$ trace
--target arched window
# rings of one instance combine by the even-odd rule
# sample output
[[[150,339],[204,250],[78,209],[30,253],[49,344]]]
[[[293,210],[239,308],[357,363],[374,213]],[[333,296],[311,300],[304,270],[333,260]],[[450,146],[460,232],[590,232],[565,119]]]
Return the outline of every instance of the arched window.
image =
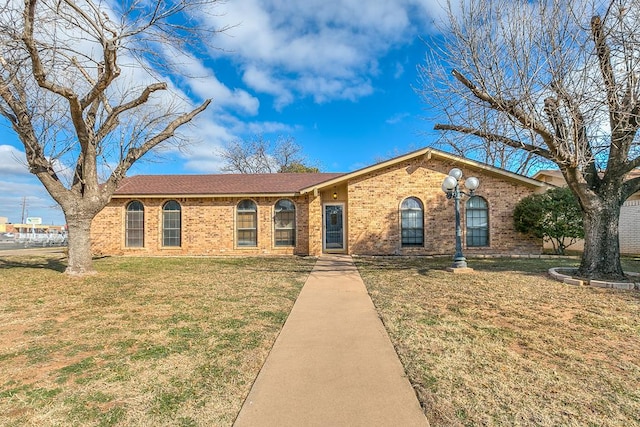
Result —
[[[257,205],[251,200],[246,199],[238,203],[236,216],[237,234],[237,246],[252,247],[257,246]]]
[[[401,205],[401,245],[404,247],[410,247],[423,246],[424,242],[424,231],[423,210],[423,206],[419,199],[411,197],[404,200]]]
[[[295,205],[291,200],[281,199],[275,205],[275,216],[274,214],[275,231],[274,242],[275,246],[295,246],[296,234],[296,220]]]
[[[144,247],[144,205],[139,201],[131,201],[126,208],[125,231],[125,247]]]
[[[477,196],[473,196],[466,201],[466,239],[467,247],[480,247],[489,245],[488,208],[488,204],[484,198]]]
[[[181,246],[181,208],[179,202],[172,200],[165,203],[163,206],[162,214],[163,218],[162,225],[163,223],[163,247],[177,247]]]

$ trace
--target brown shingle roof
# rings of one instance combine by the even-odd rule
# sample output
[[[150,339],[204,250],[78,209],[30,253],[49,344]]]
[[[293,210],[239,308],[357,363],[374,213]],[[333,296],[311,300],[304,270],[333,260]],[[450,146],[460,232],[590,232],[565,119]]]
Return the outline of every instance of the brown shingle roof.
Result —
[[[290,194],[297,193],[300,189],[307,188],[338,177],[344,175],[343,173],[274,173],[272,174],[227,174],[205,175],[138,175],[125,178],[115,192],[113,196],[152,195],[224,195],[257,194]]]

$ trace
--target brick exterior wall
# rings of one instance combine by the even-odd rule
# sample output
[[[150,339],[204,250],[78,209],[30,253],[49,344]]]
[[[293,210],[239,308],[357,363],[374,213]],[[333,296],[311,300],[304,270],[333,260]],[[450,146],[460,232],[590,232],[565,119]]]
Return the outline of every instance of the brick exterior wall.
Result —
[[[448,200],[441,188],[442,182],[451,168],[461,166],[430,159],[416,158],[376,172],[348,183],[349,214],[348,221],[348,251],[353,254],[408,255],[452,254],[454,250],[455,229],[453,200]],[[534,189],[497,176],[469,170],[462,167],[464,176],[477,176],[481,182],[476,194],[485,198],[489,207],[489,247],[466,248],[464,235],[462,240],[465,254],[502,253],[536,254],[541,252],[543,241],[517,233],[513,226],[513,209],[520,199],[532,193]],[[408,197],[417,197],[424,206],[425,247],[402,247],[400,236],[400,204]],[[465,227],[465,198],[461,203],[461,225],[464,233]]]
[[[162,205],[169,199],[137,198],[145,207],[144,248],[125,248],[125,207],[133,199],[115,198],[96,216],[92,225],[92,247],[95,254],[114,255],[165,256],[179,255],[201,256],[240,255],[319,255],[323,253],[323,210],[326,203],[344,203],[346,254],[400,255],[421,255],[454,254],[454,217],[453,200],[447,200],[440,186],[451,168],[461,166],[420,156],[370,173],[316,193],[290,198],[296,204],[296,247],[275,247],[274,242],[274,205],[280,199],[275,197],[251,198],[258,206],[258,247],[237,247],[235,243],[235,209],[241,198],[174,198],[181,204],[182,222],[181,247],[162,247]],[[464,236],[465,254],[539,254],[542,249],[542,241],[516,232],[513,226],[512,212],[517,202],[536,189],[494,173],[467,169],[462,165],[464,176],[477,176],[481,182],[477,194],[487,201],[489,208],[489,247],[466,248]],[[400,236],[400,205],[406,197],[416,197],[424,204],[424,247],[402,248]],[[465,217],[464,206],[465,198],[462,202],[461,216],[463,231]]]
[[[144,248],[125,248],[125,207],[132,199],[114,199],[97,215],[92,224],[92,249],[95,254],[155,256],[188,255],[206,256],[221,255],[256,255],[269,254],[276,255],[309,254],[309,243],[307,230],[309,226],[308,201],[306,195],[290,199],[296,204],[296,247],[275,247],[274,242],[274,205],[280,198],[267,197],[261,198],[250,198],[257,204],[258,226],[257,247],[238,247],[235,243],[235,208],[242,198],[175,198],[181,205],[182,222],[181,247],[162,247],[162,207],[169,199],[137,198],[144,206]]]
[[[640,200],[636,199],[632,200],[627,200],[621,208],[619,227],[619,231],[620,249],[622,253],[629,254],[640,254]]]
[[[309,246],[309,255],[318,256],[322,253],[322,206],[321,197],[317,196],[309,196],[308,213],[309,220],[308,224],[309,226],[307,231]]]

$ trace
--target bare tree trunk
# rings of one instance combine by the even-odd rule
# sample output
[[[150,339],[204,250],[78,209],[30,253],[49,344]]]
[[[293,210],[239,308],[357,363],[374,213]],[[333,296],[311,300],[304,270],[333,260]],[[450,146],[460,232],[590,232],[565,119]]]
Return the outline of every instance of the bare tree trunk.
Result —
[[[435,125],[436,130],[455,132],[466,138],[452,147],[462,149],[477,138],[481,138],[490,158],[504,159],[510,149],[521,150],[557,165],[575,196],[579,199],[584,216],[585,248],[579,274],[585,277],[618,280],[624,278],[619,257],[618,225],[620,208],[625,200],[640,190],[640,177],[629,177],[630,172],[640,167],[640,92],[637,87],[640,68],[640,25],[640,1],[577,2],[565,0],[536,2],[521,0],[467,0],[462,2],[446,1],[448,21],[443,26],[445,37],[433,37],[433,47],[419,73],[425,90],[420,93],[429,106],[442,112],[443,122]],[[472,145],[480,153],[483,145]]]
[[[196,11],[200,13],[215,5],[219,0],[125,2],[119,7],[109,2],[90,0],[77,1],[26,0],[22,2],[5,2],[0,5],[0,116],[7,120],[24,145],[29,171],[37,176],[52,197],[63,209],[69,230],[69,263],[65,273],[72,275],[93,274],[90,234],[91,219],[106,205],[131,166],[150,151],[163,144],[182,139],[176,132],[208,107],[209,99],[190,111],[182,112],[188,97],[169,93],[167,83],[155,80],[161,76],[177,75],[179,61],[164,55],[192,54],[192,50],[206,43],[209,36],[225,30],[212,29],[194,19],[183,25],[176,25]],[[140,70],[150,70],[144,77],[121,76],[121,62]],[[147,49],[159,42],[168,47],[164,53]],[[70,176],[60,171],[73,171]]]
[[[583,255],[578,272],[580,276],[596,279],[603,278],[610,280],[624,280],[625,276],[621,265],[618,233],[620,210],[620,206],[617,200],[606,200],[598,202],[594,202],[589,208],[585,209],[583,218],[585,234],[585,242]]]
[[[92,258],[90,232],[91,223],[93,217],[89,215],[79,215],[66,217],[68,229],[68,265],[65,271],[66,274],[79,276],[81,275],[94,274],[95,271],[92,265]]]

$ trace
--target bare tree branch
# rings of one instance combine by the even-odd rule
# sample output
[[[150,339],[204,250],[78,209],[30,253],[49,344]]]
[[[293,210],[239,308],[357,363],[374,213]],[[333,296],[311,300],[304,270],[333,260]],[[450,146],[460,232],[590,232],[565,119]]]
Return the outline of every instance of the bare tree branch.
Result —
[[[603,22],[600,16],[594,16],[591,20],[591,29],[595,44],[595,50],[597,54],[600,69],[604,82],[604,89],[606,93],[610,112],[615,115],[619,108],[619,103],[616,91],[617,86],[615,76],[611,62],[611,52],[606,42],[606,38],[605,31],[603,27]]]
[[[555,158],[551,152],[535,145],[527,144],[520,141],[505,137],[505,136],[467,127],[456,125],[452,125],[436,124],[434,127],[435,130],[451,131],[459,132],[479,137],[489,141],[499,142],[514,148],[521,149],[543,157],[549,160],[554,160]]]
[[[288,172],[319,172],[317,167],[307,165],[308,162],[301,153],[302,149],[296,142],[294,138],[280,136],[273,143],[260,135],[252,139],[232,141],[217,153],[226,163],[222,171],[234,173],[265,173]]]
[[[205,45],[217,30],[203,27],[198,18],[219,0],[179,0],[174,2],[126,0],[119,2],[104,2],[92,0],[24,0],[24,2],[6,2],[0,14],[0,113],[9,120],[24,146],[28,166],[63,209],[70,231],[69,272],[82,272],[90,270],[91,259],[89,233],[91,219],[109,202],[111,195],[134,162],[163,143],[179,140],[178,130],[205,110],[211,101],[207,100],[194,108],[189,101],[169,92],[160,71],[170,70],[171,59],[164,56],[167,51],[182,55],[184,46]],[[121,79],[123,62],[128,69],[135,68],[148,72],[142,77]],[[105,181],[104,170],[112,171]]]
[[[150,95],[154,92],[162,90],[166,90],[167,86],[166,83],[156,83],[146,87],[138,98],[111,109],[107,117],[98,131],[96,137],[99,141],[103,139],[119,124],[118,119],[122,113],[140,106],[146,103],[149,99]]]
[[[640,166],[640,26],[640,0],[612,0],[603,5],[599,2],[500,0],[467,0],[459,3],[447,2],[447,18],[442,35],[430,50],[425,65],[419,68],[422,86],[418,91],[435,115],[436,129],[474,136],[483,140],[485,146],[484,159],[501,159],[500,153],[518,150],[555,163],[579,201],[585,217],[586,243],[580,272],[588,277],[600,275],[614,278],[624,276],[620,266],[617,228],[620,206],[639,187],[636,180],[625,181],[627,173]],[[464,153],[469,140],[449,140],[453,151]]]
[[[482,90],[476,86],[460,72],[454,69],[452,72],[453,76],[464,85],[479,99],[489,104],[491,108],[505,113],[514,118],[521,123],[523,127],[531,129],[541,136],[551,151],[555,152],[556,156],[560,156],[564,157],[566,153],[563,153],[557,146],[555,142],[555,137],[547,129],[544,125],[520,108],[518,106],[518,102],[514,100],[507,100],[492,95]]]

